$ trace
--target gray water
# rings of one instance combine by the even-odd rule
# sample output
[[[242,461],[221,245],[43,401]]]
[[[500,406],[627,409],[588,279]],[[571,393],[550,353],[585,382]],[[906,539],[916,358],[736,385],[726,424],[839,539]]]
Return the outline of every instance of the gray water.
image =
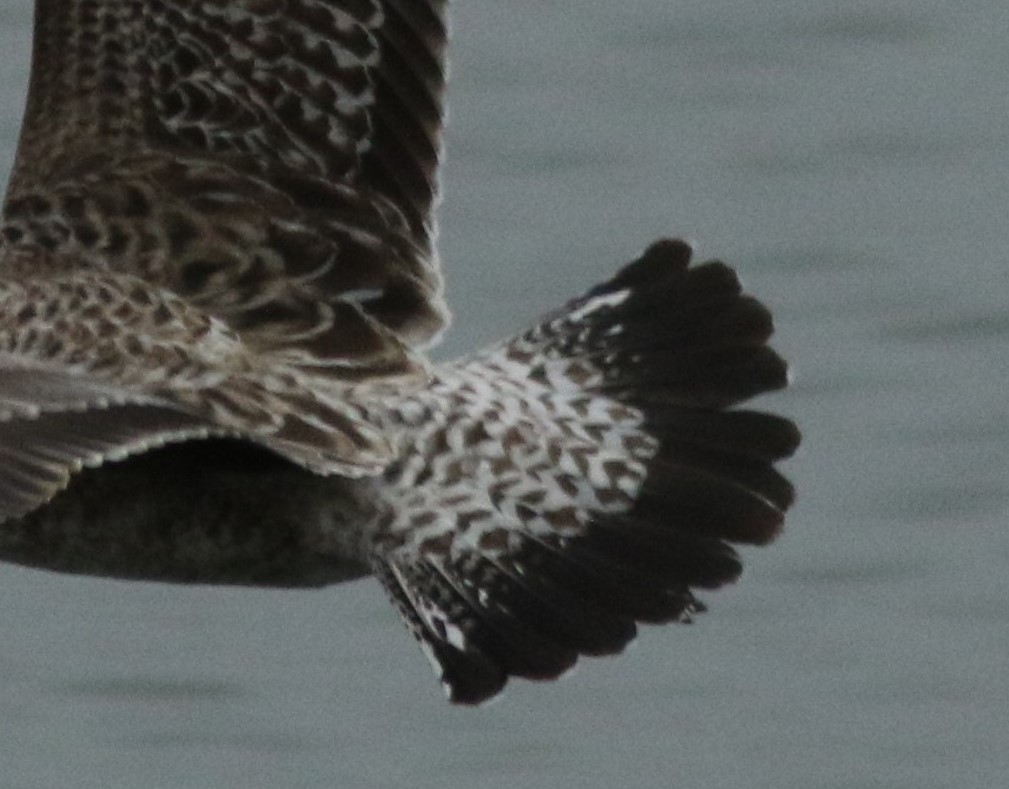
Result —
[[[447,706],[424,660],[372,581],[312,593],[192,589],[72,578],[0,566],[0,784],[4,787],[166,787],[274,789],[281,787],[766,787],[775,789],[997,787],[1009,776],[1009,412],[1006,395],[1009,330],[1009,9],[1002,0],[903,2],[607,0],[462,0],[455,8],[452,113],[441,244],[456,321],[445,352],[457,353],[510,332],[600,279],[657,235],[685,234],[708,256],[724,257],[776,312],[779,348],[795,364],[795,387],[764,402],[797,418],[807,440],[788,470],[801,494],[785,536],[772,548],[747,552],[747,573],[739,586],[707,596],[712,612],[691,628],[647,629],[630,652],[617,660],[584,661],[574,675],[552,685],[512,684],[501,701],[474,711]],[[0,14],[0,158],[9,163],[20,115],[28,56],[30,1],[6,0]]]

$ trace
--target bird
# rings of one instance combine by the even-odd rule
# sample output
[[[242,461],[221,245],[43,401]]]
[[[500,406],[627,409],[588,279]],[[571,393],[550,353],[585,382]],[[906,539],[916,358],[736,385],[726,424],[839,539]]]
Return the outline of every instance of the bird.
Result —
[[[743,290],[733,269],[718,260],[695,262],[691,245],[672,236],[654,242],[611,277],[507,339],[454,360],[435,363],[428,356],[449,322],[436,243],[446,88],[446,0],[35,0],[30,92],[0,223],[0,560],[41,570],[139,581],[310,589],[372,576],[377,579],[430,661],[451,703],[474,705],[495,697],[512,677],[549,681],[568,672],[580,657],[619,654],[645,624],[689,622],[706,607],[696,595],[737,580],[742,568],[736,544],[767,544],[780,533],[795,490],[776,465],[795,452],[801,435],[791,419],[745,406],[752,397],[787,386],[788,364],[768,345],[774,326],[767,306]]]

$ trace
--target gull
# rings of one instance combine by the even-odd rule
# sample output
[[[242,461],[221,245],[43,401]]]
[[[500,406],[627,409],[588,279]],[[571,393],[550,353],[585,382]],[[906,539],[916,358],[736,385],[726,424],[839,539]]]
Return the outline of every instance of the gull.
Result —
[[[645,623],[688,622],[704,607],[694,592],[734,582],[742,568],[733,543],[766,544],[779,533],[794,490],[775,465],[795,451],[800,433],[787,418],[743,407],[752,397],[787,385],[787,365],[769,346],[771,315],[720,261],[693,263],[691,246],[675,238],[660,239],[609,279],[510,338],[460,359],[435,365],[426,356],[448,323],[435,240],[445,96],[446,0],[36,0],[30,91],[0,224],[0,560],[52,571],[158,582],[311,588],[374,575],[431,661],[452,703],[475,704],[495,696],[510,677],[558,678],[582,656],[618,654]]]

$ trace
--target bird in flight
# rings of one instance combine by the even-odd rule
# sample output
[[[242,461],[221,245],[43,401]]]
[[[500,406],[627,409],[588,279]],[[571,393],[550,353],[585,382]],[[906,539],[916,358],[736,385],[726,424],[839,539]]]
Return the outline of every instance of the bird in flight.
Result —
[[[453,703],[477,703],[497,694],[510,676],[549,680],[567,671],[581,655],[617,654],[635,635],[638,624],[688,621],[703,608],[693,592],[733,582],[742,569],[732,543],[767,543],[780,531],[794,491],[774,465],[796,449],[799,433],[788,419],[740,407],[749,398],[786,385],[786,365],[769,346],[771,316],[722,262],[691,263],[691,248],[681,240],[661,239],[611,278],[507,340],[456,361],[433,365],[424,354],[448,323],[434,238],[445,90],[446,0],[36,0],[31,82],[21,136],[0,222],[0,560],[56,571],[161,582],[314,588],[375,575],[426,652]]]

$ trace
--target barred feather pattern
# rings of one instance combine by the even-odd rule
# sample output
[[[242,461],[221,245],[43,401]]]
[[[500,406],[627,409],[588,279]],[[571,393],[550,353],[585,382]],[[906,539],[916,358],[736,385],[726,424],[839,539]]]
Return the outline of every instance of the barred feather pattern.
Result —
[[[141,3],[112,0],[37,0],[32,81],[13,187],[53,180],[88,154],[110,149],[129,150],[163,148],[180,151],[246,155],[247,165],[264,171],[276,165],[331,181],[367,181],[401,207],[420,236],[429,225],[436,193],[444,92],[445,0],[189,0],[151,0]]]
[[[425,385],[428,365],[417,349],[433,340],[447,321],[437,260],[432,251],[444,81],[444,3],[439,0],[150,0],[37,0],[29,99],[0,229],[0,431],[16,456],[0,493],[0,522],[49,502],[82,470],[184,440],[232,435],[259,443],[315,473],[351,476],[377,473],[389,459],[390,443],[359,406],[389,389],[404,393]],[[34,381],[45,403],[25,402]]]
[[[742,293],[731,270],[717,262],[688,269],[689,247],[673,241],[659,243],[615,278],[521,336],[497,348],[438,370],[435,385],[397,409],[396,418],[413,441],[381,482],[394,502],[368,535],[365,548],[373,568],[432,661],[453,702],[476,703],[497,693],[510,674],[535,679],[553,678],[570,668],[579,656],[619,652],[636,632],[635,622],[689,621],[701,607],[691,590],[716,587],[737,578],[741,568],[730,542],[767,543],[778,533],[794,494],[772,464],[793,452],[799,437],[790,421],[762,413],[728,409],[754,395],[786,384],[785,364],[765,344],[772,328],[766,308]]]
[[[190,306],[180,297],[153,287],[136,277],[61,268],[37,255],[8,253],[4,260],[9,270],[23,267],[16,278],[0,282],[0,453],[15,458],[22,474],[0,476],[0,521],[29,512],[66,487],[72,473],[174,442],[214,436],[234,436],[254,441],[317,473],[355,475],[379,471],[388,461],[391,450],[386,437],[367,421],[362,402],[377,385],[348,382],[342,369],[309,364],[297,354],[252,352],[228,325]]]
[[[37,3],[32,78],[27,110],[0,231],[3,246],[72,254],[79,264],[131,273],[180,294],[245,333],[252,344],[301,345],[377,376],[412,365],[407,349],[431,343],[448,322],[438,262],[433,250],[444,87],[444,1],[378,0],[349,4],[332,0],[182,0],[127,3],[116,0],[41,0]]]

